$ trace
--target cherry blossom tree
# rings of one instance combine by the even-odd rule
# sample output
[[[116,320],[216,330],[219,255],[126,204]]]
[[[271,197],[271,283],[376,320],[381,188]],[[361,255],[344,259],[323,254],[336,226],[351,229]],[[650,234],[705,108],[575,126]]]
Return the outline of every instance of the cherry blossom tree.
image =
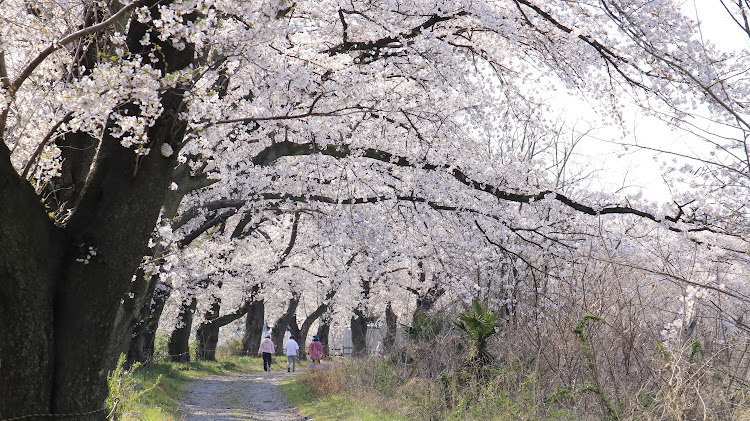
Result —
[[[203,0],[75,1],[30,2],[7,0],[0,3],[0,195],[7,205],[0,207],[0,326],[0,418],[76,415],[81,419],[101,419],[107,373],[115,363],[133,319],[145,303],[152,277],[135,275],[145,256],[153,254],[148,241],[158,223],[183,197],[164,203],[170,191],[216,179],[189,208],[215,200],[240,199],[250,204],[267,199],[345,204],[409,202],[420,210],[480,216],[485,239],[501,248],[503,236],[518,236],[543,251],[550,243],[565,249],[607,217],[632,216],[704,243],[723,233],[737,236],[727,248],[743,249],[745,232],[744,203],[737,203],[746,167],[718,166],[725,187],[704,189],[706,201],[680,196],[667,208],[598,194],[571,196],[544,173],[548,162],[532,148],[519,147],[527,139],[554,139],[544,100],[553,88],[577,92],[599,102],[610,120],[618,121],[627,95],[655,113],[666,109],[679,125],[692,123],[685,113],[703,105],[718,121],[744,131],[745,57],[726,57],[701,40],[694,24],[670,1],[533,2],[529,0],[485,1],[272,1],[260,3]],[[374,253],[358,279],[369,281],[385,259]],[[743,150],[716,145],[742,162]],[[181,164],[191,169],[187,175],[174,174]],[[514,159],[519,150],[537,159]]]

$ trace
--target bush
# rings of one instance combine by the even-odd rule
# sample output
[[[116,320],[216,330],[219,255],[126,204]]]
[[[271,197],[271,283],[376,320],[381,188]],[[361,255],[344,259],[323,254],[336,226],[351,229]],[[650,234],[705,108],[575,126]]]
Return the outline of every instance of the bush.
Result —
[[[216,354],[217,359],[230,357],[237,356],[243,356],[243,344],[242,339],[237,337],[233,337],[228,340],[221,345],[217,347]]]
[[[317,396],[329,396],[341,393],[343,389],[342,384],[342,377],[336,363],[328,363],[322,365],[314,366],[303,372],[299,375],[297,381],[311,390]]]

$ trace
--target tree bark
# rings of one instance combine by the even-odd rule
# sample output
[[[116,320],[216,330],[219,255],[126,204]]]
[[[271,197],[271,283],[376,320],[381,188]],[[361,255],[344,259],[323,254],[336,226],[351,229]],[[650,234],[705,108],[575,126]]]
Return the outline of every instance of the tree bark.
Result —
[[[216,349],[218,341],[220,325],[211,322],[219,317],[221,305],[219,297],[212,297],[213,301],[206,313],[205,318],[205,322],[198,327],[196,334],[198,345],[196,356],[196,360],[207,360],[214,361],[216,358]]]
[[[136,363],[147,364],[153,362],[155,351],[155,340],[159,322],[165,305],[171,291],[171,288],[158,283],[151,295],[151,299],[149,303],[143,307],[139,321],[134,326],[128,346],[127,353],[127,366],[129,367]]]
[[[55,227],[29,184],[18,176],[10,162],[10,150],[0,141],[0,195],[5,203],[0,208],[0,238],[3,242],[0,251],[0,336],[0,419],[16,417],[38,413],[46,414],[52,412],[52,406],[55,369],[55,343],[54,314],[55,290],[62,273],[62,257],[66,254],[64,233]]]
[[[289,301],[286,312],[278,318],[271,331],[272,340],[276,348],[276,354],[283,355],[284,350],[283,346],[284,346],[283,342],[286,331],[291,325],[296,316],[296,310],[300,300],[300,296],[298,292],[293,294]]]
[[[248,355],[256,355],[259,348],[262,337],[265,318],[264,309],[265,305],[264,300],[253,301],[246,316],[245,329],[245,335],[243,339],[243,354]]]
[[[176,362],[190,362],[189,344],[189,340],[192,327],[193,318],[197,305],[197,300],[194,296],[189,299],[182,302],[179,319],[180,324],[172,333],[169,342],[168,347],[171,361]]]
[[[388,302],[385,312],[386,334],[383,341],[384,349],[384,354],[390,354],[393,350],[395,346],[396,337],[397,333],[397,315],[393,312],[392,307],[392,303]]]
[[[372,286],[372,281],[368,279],[362,279],[360,282],[363,300],[359,304],[357,308],[353,309],[353,314],[350,320],[350,327],[352,338],[352,343],[353,349],[352,354],[356,356],[362,356],[366,354],[367,350],[367,344],[366,340],[368,324],[374,320],[368,313],[366,302],[370,297]]]
[[[296,316],[293,324],[294,328],[292,334],[299,337],[298,342],[302,351],[301,355],[301,359],[306,359],[306,346],[308,334],[312,324],[326,313],[329,308],[328,302],[335,296],[337,289],[331,289],[326,295],[323,302],[310,314],[304,320],[301,327],[297,327]]]
[[[329,342],[330,328],[331,320],[330,315],[324,315],[318,327],[317,334],[318,337],[323,346],[324,354],[330,354],[330,346]]]
[[[367,352],[367,341],[366,341],[368,325],[370,318],[365,316],[365,315],[360,309],[355,309],[351,318],[350,323],[352,338],[352,344],[353,348],[352,353],[355,356],[364,356]]]

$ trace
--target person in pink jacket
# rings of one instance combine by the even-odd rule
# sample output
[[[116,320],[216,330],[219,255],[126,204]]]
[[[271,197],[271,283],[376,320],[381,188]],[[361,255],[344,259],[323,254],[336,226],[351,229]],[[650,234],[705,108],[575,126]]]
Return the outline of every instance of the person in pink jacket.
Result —
[[[317,363],[319,366],[323,353],[323,345],[319,340],[317,335],[314,335],[310,344],[309,344],[307,353],[310,357],[312,361],[313,365]]]
[[[275,351],[275,347],[270,335],[265,337],[260,344],[258,355],[262,353],[263,359],[264,371],[270,371],[271,363],[272,356]]]

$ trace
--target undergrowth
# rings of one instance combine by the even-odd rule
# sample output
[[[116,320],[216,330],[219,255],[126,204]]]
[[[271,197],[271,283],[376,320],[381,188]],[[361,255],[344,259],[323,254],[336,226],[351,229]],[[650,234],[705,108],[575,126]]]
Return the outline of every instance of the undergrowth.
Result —
[[[623,420],[704,419],[728,419],[750,420],[747,410],[738,409],[727,418],[725,413],[712,416],[710,412],[683,411],[676,415],[665,409],[668,404],[673,405],[676,399],[665,395],[675,388],[668,384],[653,393],[648,404],[629,405],[628,411],[613,413],[601,410],[598,395],[591,393],[587,384],[549,389],[545,388],[529,368],[518,364],[499,364],[486,369],[478,376],[476,371],[464,369],[445,371],[441,376],[432,378],[414,376],[403,378],[404,368],[383,358],[339,360],[325,364],[322,368],[312,368],[303,372],[295,379],[291,379],[282,386],[290,402],[299,407],[305,415],[316,420],[374,420],[378,419],[427,421],[492,420],[586,420],[616,419]],[[690,406],[682,402],[683,407]]]

